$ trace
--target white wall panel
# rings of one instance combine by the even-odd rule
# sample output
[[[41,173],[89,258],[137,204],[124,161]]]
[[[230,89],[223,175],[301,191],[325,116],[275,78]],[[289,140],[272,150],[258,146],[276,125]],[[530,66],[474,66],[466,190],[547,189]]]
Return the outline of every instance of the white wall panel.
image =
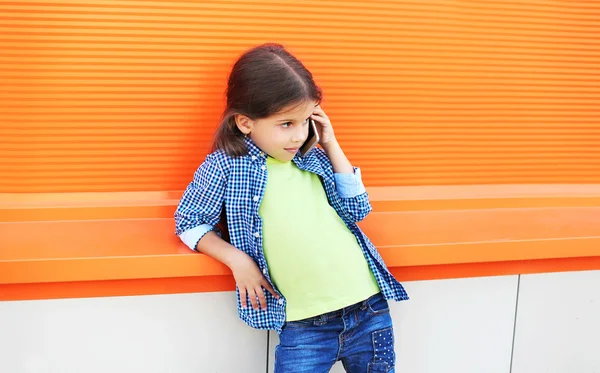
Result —
[[[515,347],[512,373],[600,373],[600,271],[582,271],[578,272],[552,273],[521,276],[515,339]]]
[[[170,295],[29,301],[23,302],[0,302],[0,372],[7,373],[206,373],[210,372],[229,373],[265,373],[266,366],[267,333],[248,328],[237,318],[234,292]]]

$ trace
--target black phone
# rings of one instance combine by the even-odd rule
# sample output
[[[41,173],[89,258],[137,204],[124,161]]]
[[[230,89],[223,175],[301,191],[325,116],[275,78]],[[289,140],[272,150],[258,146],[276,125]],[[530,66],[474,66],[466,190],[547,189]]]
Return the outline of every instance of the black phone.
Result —
[[[309,152],[316,147],[320,140],[317,128],[315,123],[313,119],[309,118],[309,127],[308,136],[306,140],[300,149],[301,155],[304,156]]]

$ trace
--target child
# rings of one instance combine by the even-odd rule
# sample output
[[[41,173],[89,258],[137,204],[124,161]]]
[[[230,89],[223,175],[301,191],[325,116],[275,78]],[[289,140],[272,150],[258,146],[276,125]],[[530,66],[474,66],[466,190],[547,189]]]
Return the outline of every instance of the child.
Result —
[[[403,300],[409,299],[403,287],[390,273],[376,249],[357,224],[372,210],[358,169],[351,165],[336,139],[329,119],[320,106],[321,91],[304,65],[280,45],[265,44],[246,51],[234,65],[228,80],[226,111],[216,134],[213,153],[208,155],[184,193],[175,214],[177,236],[193,250],[206,254],[224,263],[231,269],[237,285],[238,312],[241,319],[253,328],[276,330],[281,338],[275,353],[275,373],[298,372],[328,372],[336,361],[341,360],[347,372],[393,372],[395,364],[392,322],[386,299]],[[302,156],[298,151],[308,135],[309,117],[318,125],[321,146]],[[221,238],[218,227],[223,211],[226,217],[229,242]]]

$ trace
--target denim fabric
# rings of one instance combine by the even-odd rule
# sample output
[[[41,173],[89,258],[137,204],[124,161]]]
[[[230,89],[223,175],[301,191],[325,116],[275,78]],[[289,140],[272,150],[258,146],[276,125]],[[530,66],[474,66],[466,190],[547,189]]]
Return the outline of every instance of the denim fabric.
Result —
[[[280,344],[276,347],[275,356],[275,373],[321,373],[328,372],[336,361],[341,361],[346,371],[352,373],[389,373],[395,371],[394,335],[388,303],[380,292],[366,300],[340,310],[304,320],[289,322],[285,323],[280,338]]]

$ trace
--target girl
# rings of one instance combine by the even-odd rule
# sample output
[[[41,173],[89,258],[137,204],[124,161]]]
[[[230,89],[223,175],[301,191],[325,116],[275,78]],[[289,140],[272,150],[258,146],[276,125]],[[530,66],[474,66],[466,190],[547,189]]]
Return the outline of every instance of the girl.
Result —
[[[224,263],[231,269],[237,285],[238,312],[241,319],[253,328],[276,330],[281,338],[275,353],[275,372],[328,372],[336,361],[341,360],[347,372],[393,372],[395,364],[392,322],[386,299],[403,300],[409,299],[403,287],[390,273],[376,249],[357,224],[372,210],[358,169],[351,165],[336,139],[330,120],[320,106],[321,91],[304,65],[280,45],[265,44],[246,51],[234,65],[228,80],[226,111],[216,134],[213,153],[208,155],[184,193],[175,214],[177,236],[193,250],[206,254]],[[309,118],[318,124],[321,145],[302,157],[298,150],[307,138]],[[230,239],[224,240],[218,227],[223,213]]]

